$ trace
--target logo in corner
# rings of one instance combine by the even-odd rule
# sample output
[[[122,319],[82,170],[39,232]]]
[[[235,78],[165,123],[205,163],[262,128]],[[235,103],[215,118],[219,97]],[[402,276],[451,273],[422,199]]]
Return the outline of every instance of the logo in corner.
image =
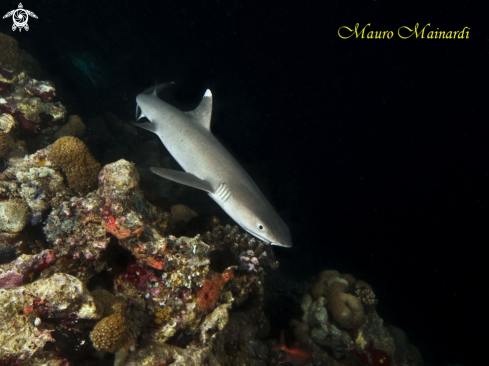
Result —
[[[7,18],[11,16],[12,16],[13,22],[12,30],[14,31],[18,28],[20,33],[22,29],[23,27],[27,32],[29,29],[28,22],[29,16],[30,16],[37,19],[37,15],[32,12],[28,10],[24,9],[22,3],[19,3],[18,8],[9,12],[3,16],[3,19]]]

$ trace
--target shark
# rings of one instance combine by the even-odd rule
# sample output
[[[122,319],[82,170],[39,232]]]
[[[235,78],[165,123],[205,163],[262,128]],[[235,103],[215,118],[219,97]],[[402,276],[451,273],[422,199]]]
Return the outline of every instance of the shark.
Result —
[[[184,171],[155,167],[150,168],[153,173],[177,183],[205,191],[235,222],[251,235],[269,244],[285,247],[292,247],[292,241],[289,229],[249,175],[230,153],[211,132],[212,94],[210,90],[206,90],[200,103],[194,110],[184,112],[159,98],[158,93],[174,83],[164,83],[148,89],[136,96],[136,120],[147,118],[147,122],[134,122],[136,126],[155,133]]]

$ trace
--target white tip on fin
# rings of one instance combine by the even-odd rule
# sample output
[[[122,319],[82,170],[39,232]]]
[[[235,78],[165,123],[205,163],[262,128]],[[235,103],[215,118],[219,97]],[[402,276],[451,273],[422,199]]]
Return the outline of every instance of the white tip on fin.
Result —
[[[212,110],[212,95],[211,90],[207,89],[203,97],[201,103],[197,107],[197,108],[192,111],[184,112],[185,113],[199,124],[203,126],[206,129],[210,131],[210,126]]]

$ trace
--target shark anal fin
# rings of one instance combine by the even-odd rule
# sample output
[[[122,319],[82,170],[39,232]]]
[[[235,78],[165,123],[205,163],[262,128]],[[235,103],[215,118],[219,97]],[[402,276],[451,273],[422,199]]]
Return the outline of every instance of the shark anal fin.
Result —
[[[203,126],[205,129],[210,131],[210,126],[212,111],[212,95],[211,90],[207,89],[200,104],[192,111],[184,112],[186,114],[194,120],[199,124]]]
[[[178,183],[182,184],[205,191],[209,193],[213,193],[214,191],[210,183],[206,181],[201,179],[190,173],[168,169],[163,168],[151,167],[150,170],[154,173],[162,177]]]
[[[154,133],[156,133],[156,126],[152,123],[151,122],[137,123],[132,122],[132,124],[138,127],[145,129]]]

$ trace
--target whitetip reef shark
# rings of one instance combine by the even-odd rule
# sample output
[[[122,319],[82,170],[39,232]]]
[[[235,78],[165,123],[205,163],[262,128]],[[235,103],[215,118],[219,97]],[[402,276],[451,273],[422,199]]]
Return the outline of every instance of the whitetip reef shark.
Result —
[[[212,110],[212,92],[207,89],[200,104],[192,111],[184,112],[165,102],[158,97],[157,92],[174,83],[166,83],[147,90],[136,97],[136,119],[146,117],[150,122],[133,123],[137,126],[157,134],[167,149],[179,164],[185,172],[156,167],[150,167],[152,172],[164,178],[192,187],[206,191],[213,200],[217,202],[232,219],[250,234],[267,243],[285,247],[292,247],[292,242],[290,233],[287,226],[264,196],[252,179],[241,166],[215,137],[210,130],[210,126]]]

